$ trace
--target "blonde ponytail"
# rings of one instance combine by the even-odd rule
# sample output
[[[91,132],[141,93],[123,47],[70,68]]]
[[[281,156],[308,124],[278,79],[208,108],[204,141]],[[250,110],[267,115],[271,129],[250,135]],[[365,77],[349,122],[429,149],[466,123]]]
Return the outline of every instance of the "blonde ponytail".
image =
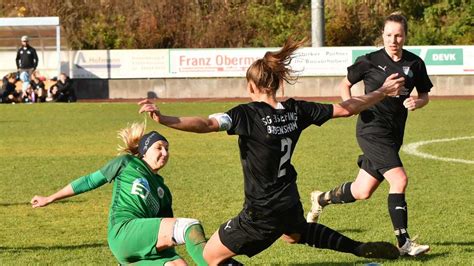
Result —
[[[146,126],[145,123],[132,123],[131,125],[125,128],[118,131],[118,137],[124,142],[124,146],[119,145],[118,148],[119,154],[127,153],[136,156],[139,154],[138,150],[139,142],[144,134]]]

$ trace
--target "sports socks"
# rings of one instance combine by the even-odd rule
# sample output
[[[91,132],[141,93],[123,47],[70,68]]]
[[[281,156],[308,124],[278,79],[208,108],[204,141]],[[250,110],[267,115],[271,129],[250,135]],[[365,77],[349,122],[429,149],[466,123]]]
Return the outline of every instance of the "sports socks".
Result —
[[[307,223],[306,229],[304,231],[301,235],[300,244],[306,244],[313,247],[326,249],[330,249],[341,252],[350,253],[360,257],[371,258],[396,259],[400,254],[399,249],[392,244],[387,242],[369,242],[365,243],[353,240],[343,235],[338,232],[318,223]]]
[[[330,204],[334,204],[349,203],[356,201],[351,192],[351,188],[352,182],[346,182],[335,188],[329,191],[325,192],[319,197],[318,201],[321,206],[324,207]]]
[[[332,229],[325,226],[321,224],[315,223],[307,223],[306,231],[301,234],[300,244],[306,244],[315,248],[330,249],[342,252],[349,253],[356,255],[356,248],[363,243],[353,240]]]
[[[224,261],[218,264],[220,266],[243,266],[243,264],[236,260],[232,258],[229,258]]]
[[[187,229],[185,233],[185,246],[188,253],[196,264],[200,266],[201,265],[207,265],[207,264],[203,257],[203,251],[207,240],[206,240],[203,227],[199,224],[194,224]]]
[[[392,222],[394,229],[395,234],[397,238],[398,244],[401,248],[405,243],[407,238],[409,238],[409,235],[407,231],[407,221],[408,217],[407,210],[407,204],[405,200],[405,194],[401,193],[392,193],[388,195],[388,209]]]

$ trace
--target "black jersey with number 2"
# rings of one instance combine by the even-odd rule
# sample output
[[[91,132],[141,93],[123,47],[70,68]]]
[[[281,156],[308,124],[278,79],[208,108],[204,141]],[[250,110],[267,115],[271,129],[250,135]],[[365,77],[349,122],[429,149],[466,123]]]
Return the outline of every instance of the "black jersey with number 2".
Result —
[[[362,80],[364,81],[365,89],[366,94],[380,88],[389,75],[396,73],[405,78],[405,88],[398,97],[387,97],[380,102],[360,113],[357,125],[357,135],[374,134],[378,136],[389,136],[401,145],[407,116],[407,110],[403,105],[403,101],[410,96],[411,91],[416,87],[418,93],[422,93],[429,92],[433,85],[428,77],[425,64],[420,57],[406,50],[402,50],[402,59],[396,62],[391,59],[384,49],[367,54],[358,58],[354,64],[348,67],[348,73],[347,77],[350,83],[354,84]]]
[[[253,102],[236,106],[226,113],[232,118],[231,128],[227,131],[229,135],[239,135],[239,145],[241,161],[244,174],[245,208],[250,208],[263,213],[267,213],[284,211],[293,206],[300,200],[295,181],[297,174],[291,162],[292,155],[300,135],[303,130],[312,124],[320,126],[332,117],[333,109],[332,104],[322,104],[289,99],[281,103],[277,109],[264,102]]]

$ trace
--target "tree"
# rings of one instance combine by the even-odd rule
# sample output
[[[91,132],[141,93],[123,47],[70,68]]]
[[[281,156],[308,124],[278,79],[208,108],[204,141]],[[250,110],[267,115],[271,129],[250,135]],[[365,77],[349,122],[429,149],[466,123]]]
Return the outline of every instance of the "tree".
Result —
[[[310,1],[304,0],[134,0],[127,1],[117,0],[45,0],[39,1],[17,0],[5,0],[0,3],[0,14],[5,17],[22,16],[59,16],[70,49],[126,49],[157,48],[204,48],[227,47],[280,47],[289,36],[299,39],[311,36],[311,10]],[[326,0],[326,46],[345,46],[374,45],[380,37],[384,18],[394,11],[401,10],[409,21],[409,37],[406,44],[414,45],[431,44],[435,45],[464,44],[474,44],[474,8],[470,0]]]
[[[469,1],[457,0],[446,0],[428,7],[424,10],[423,17],[418,21],[421,23],[417,23],[412,26],[412,34],[408,41],[409,44],[426,45],[448,44],[459,45],[472,45],[474,42],[474,7]]]

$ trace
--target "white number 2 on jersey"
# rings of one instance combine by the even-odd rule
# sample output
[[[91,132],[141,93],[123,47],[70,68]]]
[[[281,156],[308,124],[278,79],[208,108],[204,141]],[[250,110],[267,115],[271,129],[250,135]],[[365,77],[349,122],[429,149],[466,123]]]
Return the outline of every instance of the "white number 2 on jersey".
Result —
[[[286,150],[285,154],[281,157],[280,161],[279,168],[278,178],[284,176],[286,173],[286,169],[281,167],[290,159],[291,150],[292,140],[289,138],[283,138],[285,139],[281,139],[281,151],[285,151],[286,148]]]

